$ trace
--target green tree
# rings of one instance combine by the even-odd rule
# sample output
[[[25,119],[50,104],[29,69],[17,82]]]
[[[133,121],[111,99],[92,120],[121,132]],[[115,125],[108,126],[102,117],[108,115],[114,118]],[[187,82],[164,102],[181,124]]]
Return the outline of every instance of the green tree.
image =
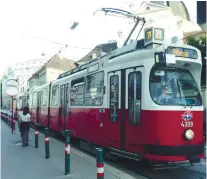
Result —
[[[201,51],[202,61],[202,65],[201,80],[201,84],[202,86],[206,86],[206,36],[202,36],[198,37],[194,36],[189,36],[191,37],[187,37],[186,40],[187,44],[193,46],[197,48]]]

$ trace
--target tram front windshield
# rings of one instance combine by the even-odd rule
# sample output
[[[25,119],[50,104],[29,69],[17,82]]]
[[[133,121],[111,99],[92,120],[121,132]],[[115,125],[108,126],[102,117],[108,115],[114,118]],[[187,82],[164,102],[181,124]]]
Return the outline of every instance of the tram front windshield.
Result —
[[[154,68],[151,70],[150,77],[150,93],[153,100],[156,104],[161,105],[183,106],[201,106],[202,102],[200,93],[196,83],[193,77],[189,71],[184,69],[179,69],[173,68],[175,69],[159,68]]]

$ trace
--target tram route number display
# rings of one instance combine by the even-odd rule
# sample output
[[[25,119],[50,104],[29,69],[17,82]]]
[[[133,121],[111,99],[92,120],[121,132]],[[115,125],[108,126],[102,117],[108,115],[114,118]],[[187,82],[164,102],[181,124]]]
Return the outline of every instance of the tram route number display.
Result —
[[[197,59],[198,57],[197,51],[196,50],[187,48],[175,47],[174,47],[171,46],[167,48],[167,54],[172,54],[176,56],[174,57],[180,57],[193,59]]]
[[[189,127],[193,127],[193,121],[182,121],[181,124],[181,126],[185,128]]]

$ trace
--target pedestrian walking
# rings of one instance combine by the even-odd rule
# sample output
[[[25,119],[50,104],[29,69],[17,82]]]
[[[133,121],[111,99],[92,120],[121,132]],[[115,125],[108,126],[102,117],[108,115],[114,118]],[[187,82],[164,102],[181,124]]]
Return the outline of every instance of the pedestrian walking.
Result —
[[[22,146],[24,147],[29,145],[29,138],[28,134],[29,136],[29,131],[30,117],[31,117],[29,113],[29,109],[28,107],[24,107],[23,112],[23,113],[19,115],[20,119],[20,129],[22,140]]]

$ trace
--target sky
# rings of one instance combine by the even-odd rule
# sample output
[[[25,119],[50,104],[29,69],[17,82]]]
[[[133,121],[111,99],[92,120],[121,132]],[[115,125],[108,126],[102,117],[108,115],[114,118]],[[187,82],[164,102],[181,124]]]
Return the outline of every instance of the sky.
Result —
[[[111,20],[102,13],[98,12],[94,15],[93,13],[98,9],[102,7],[106,7],[121,8],[130,2],[137,4],[143,2],[138,0],[80,0],[33,0],[5,0],[0,2],[0,20],[1,24],[0,37],[1,58],[0,67],[0,76],[1,76],[9,64],[25,61],[31,59],[40,58],[42,53],[45,53],[48,59],[58,52],[62,48],[66,46],[60,44],[68,44],[69,46],[66,50],[62,52],[62,55],[75,60],[79,59],[89,52],[94,47],[99,44],[118,37],[113,36],[116,32],[111,33],[111,29],[107,28],[106,22],[113,27],[115,21]],[[192,20],[196,22],[196,1],[192,0],[185,0],[184,3],[186,4]],[[74,21],[79,22],[79,25],[73,30],[69,30]],[[116,28],[122,28],[122,26]],[[107,34],[113,34],[111,36]],[[59,44],[52,42],[58,42]]]

